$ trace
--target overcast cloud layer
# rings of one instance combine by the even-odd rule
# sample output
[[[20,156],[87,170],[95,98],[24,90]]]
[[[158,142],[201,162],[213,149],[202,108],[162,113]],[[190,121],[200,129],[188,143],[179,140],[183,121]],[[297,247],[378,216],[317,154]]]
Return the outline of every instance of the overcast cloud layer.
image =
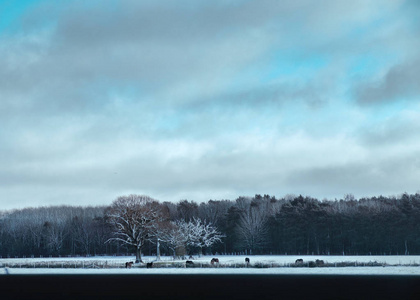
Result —
[[[280,197],[286,194],[299,194],[332,199],[351,193],[357,197],[414,193],[420,190],[420,18],[419,1],[388,0],[260,1],[47,1],[23,0],[0,2],[0,180],[0,209],[59,204],[80,205],[108,204],[118,196],[131,193],[145,194],[162,201],[232,199],[242,195],[268,194]]]

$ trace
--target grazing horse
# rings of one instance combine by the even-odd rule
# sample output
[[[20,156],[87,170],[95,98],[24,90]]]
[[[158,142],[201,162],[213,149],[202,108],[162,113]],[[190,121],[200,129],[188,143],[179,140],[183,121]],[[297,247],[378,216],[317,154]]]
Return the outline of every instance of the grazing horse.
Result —
[[[249,261],[250,263],[249,257],[246,257],[245,259],[245,263],[248,268],[249,266]]]
[[[324,261],[322,260],[318,260],[318,258],[315,262],[317,267],[321,267],[324,266]]]
[[[126,262],[125,264],[125,268],[130,268],[130,270],[133,264],[133,262]]]
[[[186,263],[186,267],[194,267],[194,265],[193,261],[187,260]]]
[[[313,261],[309,261],[308,263],[308,267],[313,268],[317,266],[317,264]]]
[[[211,265],[212,265],[216,264],[214,263],[219,264],[219,259],[217,258],[213,258],[211,261]]]
[[[303,259],[297,259],[295,262],[295,264],[300,264],[298,265],[303,264]]]
[[[148,263],[146,264],[146,268],[152,268],[153,266],[153,262]]]

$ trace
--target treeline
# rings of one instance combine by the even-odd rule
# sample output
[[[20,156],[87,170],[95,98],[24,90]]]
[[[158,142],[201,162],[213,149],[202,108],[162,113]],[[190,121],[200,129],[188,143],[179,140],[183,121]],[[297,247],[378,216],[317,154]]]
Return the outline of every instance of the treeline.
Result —
[[[203,250],[208,253],[286,254],[295,255],[313,254],[320,255],[420,255],[420,194],[404,194],[399,197],[381,197],[364,198],[357,200],[350,196],[335,201],[325,200],[321,201],[311,197],[289,196],[280,199],[267,195],[256,195],[252,197],[241,197],[235,200],[212,200],[200,204],[193,201],[184,200],[177,203],[164,202],[159,204],[168,212],[169,221],[190,221],[194,219],[200,219],[215,226],[224,237],[221,242]],[[2,257],[26,256],[93,255],[135,253],[129,246],[115,242],[107,242],[113,235],[113,228],[107,218],[108,206],[87,207],[55,206],[51,207],[31,208],[2,212],[0,216],[0,253]],[[156,255],[156,244],[149,240],[143,248],[143,253],[147,255]],[[161,253],[171,255],[172,251],[162,242]]]
[[[17,210],[2,213],[0,220],[0,254],[2,257],[27,256],[31,255],[38,256],[47,256],[93,254],[111,253],[116,251],[116,245],[105,243],[111,233],[110,228],[105,219],[104,212],[107,207],[85,207],[55,206],[53,207],[27,208],[21,210]]]

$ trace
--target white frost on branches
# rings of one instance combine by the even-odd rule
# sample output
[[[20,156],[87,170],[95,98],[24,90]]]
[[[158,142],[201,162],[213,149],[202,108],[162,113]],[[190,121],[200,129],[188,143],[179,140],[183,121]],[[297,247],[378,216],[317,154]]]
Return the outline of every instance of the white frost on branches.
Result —
[[[158,202],[147,196],[130,195],[117,198],[112,204],[108,212],[107,213],[108,221],[114,228],[114,233],[115,237],[109,239],[107,242],[112,241],[118,241],[136,247],[136,261],[141,261],[141,250],[144,245],[144,243],[152,237],[156,231],[161,214],[160,206]]]
[[[211,246],[215,243],[221,241],[221,238],[225,237],[224,235],[220,234],[216,228],[210,223],[203,222],[202,220],[193,217],[192,221],[188,222],[183,220],[179,220],[175,222],[170,222],[167,226],[165,232],[161,236],[161,240],[166,243],[169,248],[175,253],[176,249],[183,246],[198,247],[200,250],[200,255],[202,251],[202,248]]]
[[[193,220],[189,222],[181,221],[175,222],[187,246],[198,247],[201,253],[202,247],[209,247],[215,243],[220,242],[224,235],[220,234],[216,228],[210,223],[203,222],[202,220],[193,217]]]
[[[141,261],[141,250],[146,241],[156,242],[157,246],[157,255],[159,260],[159,242],[165,242],[174,252],[179,247],[185,246],[198,247],[201,255],[203,247],[209,247],[215,243],[220,241],[224,235],[220,234],[212,224],[204,222],[200,219],[194,218],[189,222],[184,221],[168,222],[160,204],[151,198],[146,196],[131,195],[129,196],[120,197],[112,203],[107,213],[108,222],[114,226],[114,236],[107,241],[118,241],[133,246],[137,249],[136,254],[136,261]]]

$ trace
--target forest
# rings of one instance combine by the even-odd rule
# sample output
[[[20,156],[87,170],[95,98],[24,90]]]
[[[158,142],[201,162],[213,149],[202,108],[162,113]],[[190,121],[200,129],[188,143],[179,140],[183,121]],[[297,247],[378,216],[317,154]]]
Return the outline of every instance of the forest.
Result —
[[[162,255],[176,255],[169,239],[175,235],[174,226],[180,229],[182,224],[205,224],[217,233],[216,238],[207,244],[187,243],[187,239],[176,241],[183,243],[185,254],[196,255],[201,250],[206,254],[240,254],[323,255],[420,255],[420,193],[410,194],[405,193],[400,196],[386,197],[382,196],[356,199],[350,194],[341,199],[329,200],[320,200],[310,197],[288,195],[282,198],[266,195],[256,195],[252,197],[240,197],[235,200],[211,200],[200,203],[194,201],[182,200],[176,203],[152,200],[153,206],[166,213],[160,215],[160,224],[166,224],[168,238],[160,238],[155,234],[145,234],[141,247],[142,255],[156,255],[159,248]],[[18,209],[0,212],[0,257],[63,256],[122,255],[135,253],[135,246],[116,237],[118,224],[113,218],[116,200],[110,206],[58,206]],[[142,211],[135,215],[131,218],[144,218]]]

